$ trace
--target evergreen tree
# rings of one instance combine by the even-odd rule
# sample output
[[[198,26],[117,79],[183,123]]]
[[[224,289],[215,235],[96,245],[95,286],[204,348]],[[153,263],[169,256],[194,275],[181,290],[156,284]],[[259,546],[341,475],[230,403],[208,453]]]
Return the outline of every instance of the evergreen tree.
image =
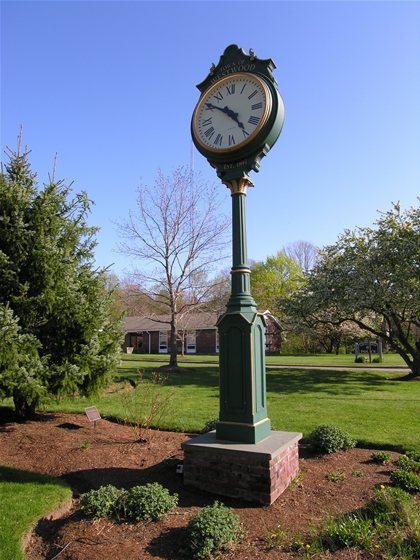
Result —
[[[84,192],[71,199],[71,187],[52,177],[42,190],[38,188],[36,176],[31,170],[27,151],[21,153],[19,144],[17,152],[10,151],[9,160],[0,176],[0,338],[0,397],[13,397],[16,411],[20,415],[24,416],[34,411],[47,395],[77,394],[90,395],[106,385],[116,365],[121,336],[121,322],[109,319],[111,296],[105,294],[106,275],[104,270],[94,270],[94,252],[97,228],[89,226],[87,220],[91,203]]]

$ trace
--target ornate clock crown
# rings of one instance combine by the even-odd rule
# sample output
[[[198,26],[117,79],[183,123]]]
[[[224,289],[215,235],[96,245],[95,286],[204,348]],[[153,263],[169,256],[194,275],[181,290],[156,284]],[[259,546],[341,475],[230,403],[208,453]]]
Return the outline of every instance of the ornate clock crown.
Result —
[[[243,49],[234,44],[226,48],[217,65],[212,63],[209,74],[201,83],[196,86],[202,94],[210,85],[222,78],[234,73],[243,72],[248,72],[262,75],[269,79],[277,88],[277,83],[272,73],[276,66],[271,58],[267,59],[258,59],[251,48],[248,56]]]

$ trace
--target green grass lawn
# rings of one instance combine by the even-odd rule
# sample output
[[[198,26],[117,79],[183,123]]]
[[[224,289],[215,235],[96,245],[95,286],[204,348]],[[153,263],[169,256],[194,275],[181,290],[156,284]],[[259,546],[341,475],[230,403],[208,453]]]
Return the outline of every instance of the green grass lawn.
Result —
[[[404,382],[390,381],[389,378],[398,375],[385,370],[377,371],[365,366],[349,371],[336,370],[332,367],[321,369],[287,367],[267,370],[267,400],[268,414],[274,429],[301,432],[306,438],[316,426],[325,422],[333,423],[350,432],[360,445],[401,450],[420,446],[420,426],[416,420],[420,407],[420,384],[416,382]],[[208,420],[217,416],[219,411],[218,368],[209,364],[185,363],[188,373],[169,375],[162,392],[172,392],[170,410],[156,427],[167,430],[191,432],[199,432]],[[125,419],[122,397],[117,392],[125,383],[138,381],[138,370],[148,379],[158,365],[131,359],[121,362],[116,392],[94,399],[64,399],[49,406],[49,410],[83,413],[85,407],[95,405],[103,417]]]
[[[384,354],[382,364],[368,363],[355,363],[355,358],[354,354],[316,354],[294,355],[282,355],[266,356],[266,365],[302,365],[307,366],[350,367],[355,369],[376,367],[380,366],[389,367],[398,367],[406,365],[402,358],[396,354]],[[153,354],[124,354],[122,357],[123,361],[136,362],[147,362],[166,363],[168,360],[168,356],[164,354],[159,355]],[[201,356],[195,355],[187,355],[183,357],[179,356],[179,362],[184,363],[212,363],[217,364],[220,358],[216,355]],[[365,354],[362,356],[369,358]],[[376,357],[373,353],[372,358]]]
[[[25,558],[21,545],[21,539],[27,534],[32,523],[58,506],[70,499],[72,494],[71,489],[60,480],[47,476],[20,470],[5,466],[0,466],[0,560],[21,560]]]

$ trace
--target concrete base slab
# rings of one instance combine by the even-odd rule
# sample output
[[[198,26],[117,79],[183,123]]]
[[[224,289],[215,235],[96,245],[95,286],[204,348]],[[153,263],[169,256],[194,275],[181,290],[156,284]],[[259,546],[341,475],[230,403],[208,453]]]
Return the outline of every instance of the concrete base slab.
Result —
[[[184,451],[184,484],[218,495],[239,498],[268,505],[274,502],[296,476],[299,472],[298,453],[298,441],[302,438],[302,434],[295,432],[286,432],[272,431],[269,437],[255,444],[248,444],[217,440],[215,430],[182,443],[181,446]]]

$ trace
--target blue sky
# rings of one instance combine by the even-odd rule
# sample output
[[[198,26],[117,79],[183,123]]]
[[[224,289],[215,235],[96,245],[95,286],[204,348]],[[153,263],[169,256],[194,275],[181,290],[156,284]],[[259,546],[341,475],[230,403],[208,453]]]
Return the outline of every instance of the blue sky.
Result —
[[[195,85],[201,82],[228,45],[236,44],[248,52],[251,47],[259,58],[272,58],[277,66],[275,74],[286,109],[285,125],[277,144],[262,162],[259,174],[251,174],[256,186],[247,193],[248,255],[255,260],[263,260],[293,241],[304,240],[322,246],[334,243],[344,229],[373,225],[380,211],[390,210],[392,202],[400,201],[403,208],[418,205],[420,178],[420,2],[215,1],[1,1],[1,160],[6,146],[15,147],[20,124],[23,128],[23,141],[32,151],[30,159],[42,182],[46,181],[58,151],[56,177],[74,181],[74,192],[86,191],[95,204],[89,223],[100,227],[97,262],[101,267],[115,263],[112,268],[120,276],[132,263],[117,251],[118,238],[114,222],[126,218],[135,201],[135,190],[140,181],[151,186],[159,168],[168,176],[174,167],[191,165],[190,119],[199,95]],[[220,181],[206,160],[195,150],[194,166],[211,185]],[[230,214],[230,199],[226,187],[220,184],[225,212]]]

